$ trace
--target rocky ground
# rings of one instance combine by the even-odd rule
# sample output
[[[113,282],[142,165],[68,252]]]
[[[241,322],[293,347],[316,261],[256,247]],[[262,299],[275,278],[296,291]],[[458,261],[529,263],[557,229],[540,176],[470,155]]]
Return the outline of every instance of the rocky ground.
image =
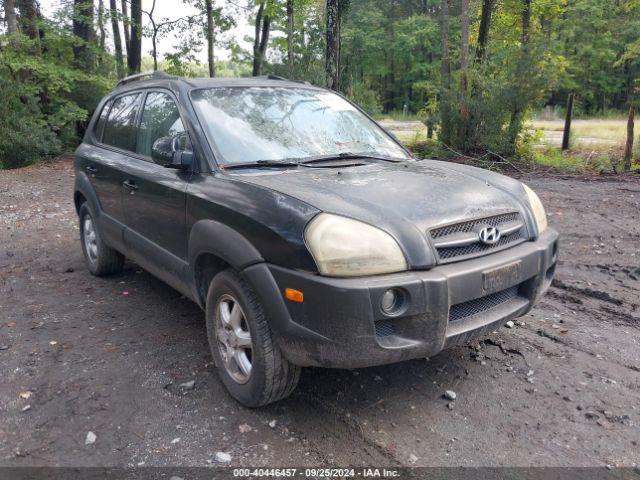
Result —
[[[84,267],[72,202],[72,168],[68,158],[20,170],[0,172],[0,465],[203,466],[230,459],[231,466],[299,466],[360,465],[499,466],[632,466],[640,461],[640,175],[613,178],[541,177],[523,179],[538,191],[548,208],[551,224],[562,233],[561,258],[554,285],[539,306],[510,329],[504,328],[472,346],[452,349],[430,359],[354,371],[305,369],[299,389],[287,400],[259,410],[245,410],[227,396],[212,367],[201,310],[178,293],[129,262],[123,274],[108,278],[93,278]],[[453,402],[442,396],[449,389],[457,394]]]

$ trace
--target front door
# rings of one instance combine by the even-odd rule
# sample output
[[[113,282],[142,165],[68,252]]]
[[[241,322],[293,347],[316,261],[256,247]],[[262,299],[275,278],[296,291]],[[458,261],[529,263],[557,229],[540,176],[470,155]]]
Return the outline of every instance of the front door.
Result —
[[[154,142],[161,138],[185,135],[184,129],[176,103],[171,95],[164,91],[148,91],[145,97],[141,114],[136,141],[136,155],[123,167],[122,200],[126,227],[125,232],[125,241],[130,256],[141,265],[175,287],[182,290],[176,281],[180,282],[186,270],[187,244],[187,233],[185,229],[186,199],[186,189],[191,176],[191,172],[168,168],[153,161],[151,151]]]

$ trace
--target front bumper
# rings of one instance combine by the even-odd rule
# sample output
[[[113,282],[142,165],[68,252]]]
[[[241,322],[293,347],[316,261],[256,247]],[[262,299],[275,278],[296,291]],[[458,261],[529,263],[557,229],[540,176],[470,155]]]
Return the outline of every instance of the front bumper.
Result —
[[[243,275],[254,287],[266,310],[279,346],[288,360],[297,365],[343,368],[356,368],[378,365],[431,356],[452,345],[463,344],[493,331],[510,319],[525,315],[549,286],[554,275],[558,248],[558,232],[548,228],[536,241],[523,243],[510,249],[470,260],[435,267],[430,270],[362,278],[338,279],[290,270],[267,264],[256,264],[244,270]],[[385,315],[379,307],[382,295],[388,288],[397,288],[405,292],[406,302],[402,314],[395,316]],[[283,299],[284,288],[293,288],[304,293],[304,303],[294,303]]]

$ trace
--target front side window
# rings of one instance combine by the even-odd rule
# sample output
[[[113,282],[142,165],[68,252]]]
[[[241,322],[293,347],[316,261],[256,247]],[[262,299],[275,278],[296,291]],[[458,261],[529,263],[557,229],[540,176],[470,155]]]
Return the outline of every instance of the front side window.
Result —
[[[139,127],[136,148],[137,153],[150,157],[152,157],[152,151],[154,143],[165,138],[177,139],[176,145],[182,150],[190,150],[186,133],[182,122],[180,118],[179,111],[172,97],[165,93],[159,92],[152,92],[147,95],[142,113],[141,123]]]
[[[102,143],[126,150],[135,151],[136,132],[135,125],[136,116],[138,111],[140,94],[121,96],[114,101],[104,128]]]
[[[306,88],[260,87],[219,87],[197,90],[192,93],[192,100],[199,118],[210,140],[217,148],[221,156],[220,163],[225,164],[260,161],[303,160],[310,157],[345,153],[382,156],[407,159],[407,153],[378,126],[342,97],[326,91]]]

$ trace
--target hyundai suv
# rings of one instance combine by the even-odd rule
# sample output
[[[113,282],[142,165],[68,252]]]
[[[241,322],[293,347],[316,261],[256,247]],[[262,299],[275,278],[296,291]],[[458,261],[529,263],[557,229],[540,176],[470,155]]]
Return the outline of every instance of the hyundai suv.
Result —
[[[551,283],[557,259],[557,232],[547,226],[546,213],[537,195],[523,183],[494,172],[453,163],[417,159],[365,113],[340,95],[311,85],[270,76],[246,79],[182,79],[160,73],[125,78],[98,106],[75,157],[75,204],[79,217],[81,244],[88,268],[95,276],[119,273],[127,257],[197,303],[204,310],[209,344],[220,378],[232,396],[246,406],[256,407],[287,397],[297,385],[302,366],[357,368],[431,356],[452,345],[467,343],[528,312]]]

